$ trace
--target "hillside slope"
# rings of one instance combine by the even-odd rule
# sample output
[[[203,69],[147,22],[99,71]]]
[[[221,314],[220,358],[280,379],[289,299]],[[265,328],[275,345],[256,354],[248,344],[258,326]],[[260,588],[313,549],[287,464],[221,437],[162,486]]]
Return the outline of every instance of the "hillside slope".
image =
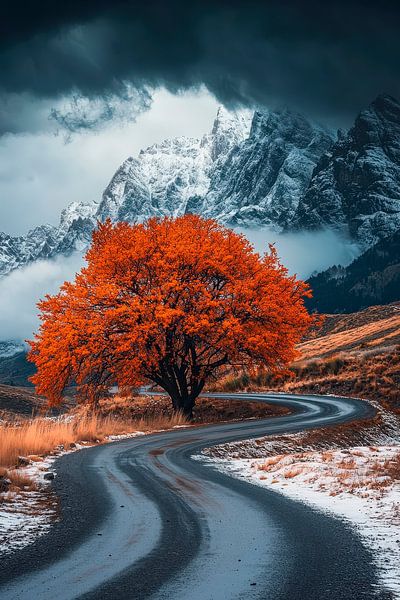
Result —
[[[246,374],[236,375],[229,374],[224,378],[214,384],[213,389],[224,391],[255,390],[262,389],[303,393],[330,394],[374,399],[390,410],[400,413],[400,301],[387,306],[376,306],[357,313],[342,315],[327,315],[322,326],[311,331],[307,339],[298,346],[299,358],[290,366],[291,372],[287,374],[277,374],[261,373],[253,377]]]
[[[28,378],[35,372],[34,364],[27,361],[26,356],[26,352],[22,351],[10,356],[0,357],[0,384],[33,387]]]
[[[400,343],[400,301],[386,306],[374,306],[360,312],[340,315],[326,315],[322,326],[312,331],[306,340],[297,347],[302,360],[325,358],[342,353],[347,355],[356,354],[384,352],[392,349]]]

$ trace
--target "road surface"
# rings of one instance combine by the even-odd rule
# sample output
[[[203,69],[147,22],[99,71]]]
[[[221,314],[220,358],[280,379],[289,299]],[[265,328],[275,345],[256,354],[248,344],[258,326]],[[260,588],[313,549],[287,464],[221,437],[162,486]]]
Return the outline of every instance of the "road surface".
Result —
[[[62,519],[32,545],[0,561],[0,600],[140,600],[150,598],[157,600],[262,600],[336,600],[389,599],[391,595],[379,590],[371,555],[354,532],[342,522],[278,494],[226,475],[194,458],[203,448],[220,443],[335,424],[371,415],[373,409],[366,402],[342,398],[269,394],[239,394],[240,398],[282,404],[294,409],[292,414],[281,417],[182,429],[128,439],[66,455],[57,461],[57,475],[54,486],[61,499]],[[220,394],[228,400],[232,395]]]

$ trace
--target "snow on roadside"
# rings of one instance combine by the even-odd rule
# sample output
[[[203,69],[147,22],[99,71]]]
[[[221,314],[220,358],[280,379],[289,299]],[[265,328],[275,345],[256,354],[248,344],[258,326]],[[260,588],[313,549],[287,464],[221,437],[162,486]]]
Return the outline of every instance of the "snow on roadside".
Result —
[[[59,503],[56,495],[51,488],[51,480],[44,479],[45,473],[53,473],[52,469],[54,461],[65,454],[89,447],[93,444],[83,442],[74,445],[66,451],[62,445],[51,455],[44,458],[34,457],[27,466],[20,467],[14,471],[17,475],[28,478],[34,484],[34,489],[23,489],[16,491],[9,491],[0,493],[0,557],[9,554],[30,544],[49,530],[53,523],[59,519]],[[143,432],[133,432],[122,435],[112,435],[107,438],[107,442],[115,441],[140,435],[144,435]]]
[[[55,453],[44,458],[35,457],[28,466],[20,467],[16,472],[20,475],[28,478],[33,482],[35,489],[4,492],[0,493],[0,557],[4,556],[33,542],[38,537],[46,533],[54,522],[59,519],[59,506],[57,497],[51,488],[51,482],[44,479],[45,472],[52,472],[52,467],[55,460],[64,454],[89,447],[93,444],[83,442],[79,444],[74,444],[72,448],[65,450],[63,446],[59,447]],[[111,442],[146,435],[153,432],[134,431],[126,434],[111,435],[107,437],[106,442]],[[173,429],[188,426],[186,425],[175,425]],[[156,431],[165,431],[157,429]]]
[[[396,598],[400,597],[400,447],[396,445],[386,446],[362,446],[339,450],[297,452],[292,454],[280,454],[258,459],[214,458],[202,455],[202,460],[232,475],[286,495],[343,519],[356,529],[366,544],[373,552],[383,586],[392,591]]]
[[[26,477],[33,482],[35,489],[23,489],[16,491],[10,491],[0,494],[0,555],[4,556],[31,543],[39,536],[47,532],[51,525],[58,516],[58,503],[55,494],[51,492],[50,481],[44,480],[44,474],[50,470],[56,456],[50,456],[44,459],[33,462],[28,466],[18,469],[18,476]]]

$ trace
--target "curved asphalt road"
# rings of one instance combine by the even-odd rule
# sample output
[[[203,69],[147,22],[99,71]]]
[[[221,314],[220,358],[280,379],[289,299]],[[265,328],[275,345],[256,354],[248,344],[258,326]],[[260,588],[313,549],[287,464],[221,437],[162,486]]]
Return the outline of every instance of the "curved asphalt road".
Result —
[[[367,403],[343,398],[265,394],[237,394],[240,398],[287,405],[295,410],[291,415],[276,418],[183,429],[128,439],[67,455],[57,461],[57,476],[54,486],[60,496],[63,519],[34,544],[0,561],[0,600],[140,600],[144,599],[199,600],[267,599],[272,600],[326,600],[390,599],[390,594],[380,591],[371,557],[356,535],[343,523],[280,495],[223,474],[191,457],[209,445],[338,423],[369,416],[373,410]],[[233,395],[219,394],[228,399]]]

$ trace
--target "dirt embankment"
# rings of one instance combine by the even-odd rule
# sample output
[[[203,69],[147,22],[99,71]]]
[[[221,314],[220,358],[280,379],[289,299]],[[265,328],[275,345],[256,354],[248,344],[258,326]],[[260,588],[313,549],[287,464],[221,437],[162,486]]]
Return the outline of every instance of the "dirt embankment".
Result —
[[[208,398],[197,398],[194,413],[194,423],[200,424],[252,418],[262,418],[287,414],[289,410],[284,407],[257,402]],[[102,400],[99,407],[103,415],[112,415],[129,419],[140,419],[151,418],[158,415],[171,415],[171,400],[164,396],[150,396],[138,396],[133,398],[115,397]]]

